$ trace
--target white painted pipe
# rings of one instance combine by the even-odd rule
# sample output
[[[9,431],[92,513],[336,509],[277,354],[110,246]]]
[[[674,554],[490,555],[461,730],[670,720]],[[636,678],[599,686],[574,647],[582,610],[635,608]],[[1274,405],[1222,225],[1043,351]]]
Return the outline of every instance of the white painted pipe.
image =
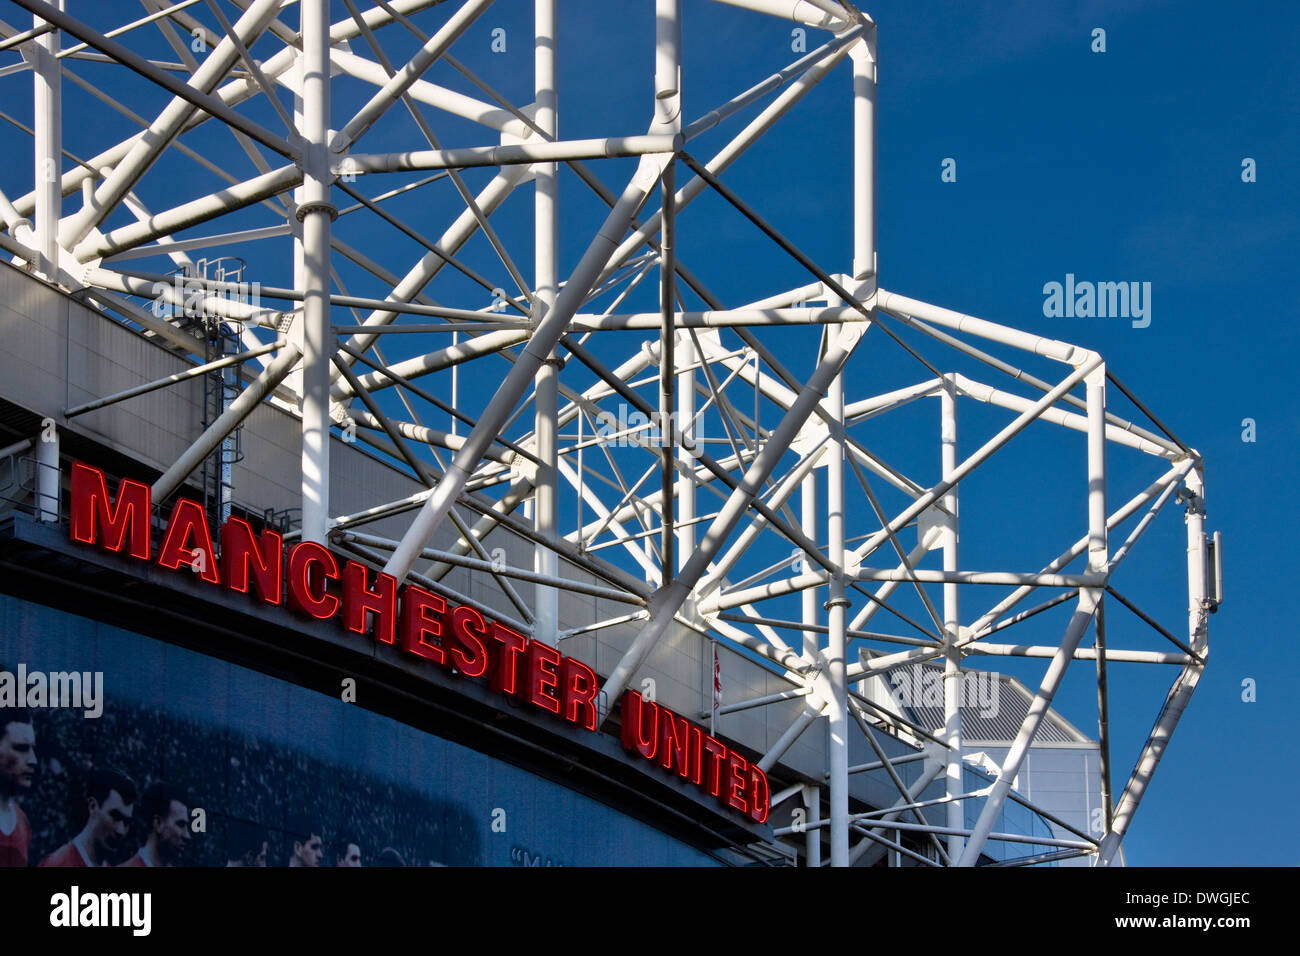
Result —
[[[142,221],[117,228],[101,236],[91,235],[72,251],[79,261],[88,262],[109,257],[256,203],[294,188],[302,183],[305,171],[296,165],[288,165],[153,215]]]
[[[415,56],[396,72],[388,81],[334,137],[330,145],[332,152],[341,152],[363,135],[409,88],[474,22],[491,4],[493,0],[467,0],[420,49]],[[329,46],[327,30],[325,46]]]
[[[57,283],[59,263],[58,225],[61,215],[61,199],[60,190],[62,159],[61,67],[56,59],[61,41],[59,31],[52,29],[40,36],[33,47],[35,62],[33,72],[34,94],[34,115],[33,119],[35,187],[35,239],[40,271],[50,282]],[[33,16],[33,27],[40,27],[46,23],[41,17]],[[65,6],[64,0],[54,0],[61,11]]]
[[[719,2],[814,27],[831,30],[838,30],[846,24],[848,18],[843,12],[832,14],[809,0],[719,0]]]
[[[42,431],[36,443],[37,492],[36,497],[38,520],[49,523],[58,523],[60,519],[61,499],[60,437],[58,429],[51,423],[48,427],[42,422]]]
[[[363,174],[559,162],[574,160],[638,156],[643,154],[672,152],[676,146],[677,136],[660,134],[643,134],[623,137],[610,137],[558,142],[535,142],[490,146],[368,154],[351,154],[344,160],[334,162],[336,171]]]
[[[559,370],[552,351],[549,360],[540,365],[534,379],[534,421],[535,451],[541,462],[534,478],[534,526],[539,541],[534,547],[534,569],[545,578],[558,577],[559,497],[558,476]],[[559,208],[558,170],[553,161],[534,168],[535,195],[533,324],[538,327],[555,304],[559,281],[557,254],[559,242],[558,222]],[[558,134],[557,60],[557,0],[535,0],[534,79],[535,122],[542,136],[554,141]],[[559,627],[558,592],[543,581],[536,589],[533,637],[552,646],[558,642]],[[525,153],[560,152],[555,142],[528,144]]]
[[[955,378],[962,393],[979,401],[1022,412],[1033,404],[1029,399],[988,386],[957,374]],[[1107,425],[1105,433],[1107,440],[1133,448],[1147,454],[1173,460],[1183,457],[1183,453],[1174,446],[1167,447],[1150,441],[1117,425]],[[1088,428],[1086,416],[1050,407],[1041,414],[1041,419],[1079,432],[1086,432]]]
[[[962,680],[961,655],[955,648],[960,632],[960,584],[953,578],[960,572],[959,549],[958,498],[954,485],[944,496],[943,505],[948,515],[941,546],[945,580],[943,584],[944,624],[944,720],[943,739],[948,748],[945,763],[945,792],[948,799],[946,814],[949,829],[964,828],[964,809],[956,799],[963,791],[961,684]],[[958,460],[957,449],[958,432],[955,384],[949,379],[940,394],[941,410],[941,471],[943,479],[951,481],[956,472]],[[949,860],[959,859],[963,848],[963,839],[957,832],[948,835],[947,850]]]
[[[1078,366],[1090,360],[1089,352],[1077,346],[1025,332],[883,290],[878,293],[877,306],[888,311],[898,311],[954,330],[971,334],[1063,362]]]

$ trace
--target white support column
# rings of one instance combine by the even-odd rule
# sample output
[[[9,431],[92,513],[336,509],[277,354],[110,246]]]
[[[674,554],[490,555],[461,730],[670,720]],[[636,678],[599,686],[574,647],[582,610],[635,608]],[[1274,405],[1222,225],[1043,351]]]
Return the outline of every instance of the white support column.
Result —
[[[329,397],[331,358],[334,348],[329,318],[331,224],[338,212],[330,201],[331,178],[328,145],[330,106],[329,23],[328,0],[303,0],[300,4],[303,51],[302,103],[303,168],[304,172],[303,201],[296,213],[303,226],[304,273],[302,388],[302,539],[325,543],[329,517]]]
[[[662,446],[662,465],[660,510],[662,522],[662,584],[666,585],[684,564],[690,552],[685,545],[678,551],[677,523],[688,523],[689,517],[674,513],[677,507],[674,492],[680,485],[674,478],[675,463],[679,455],[676,414],[678,410],[677,368],[675,225],[675,160],[670,160],[661,182],[662,208],[660,215],[660,357],[659,438]],[[657,131],[678,137],[682,130],[681,95],[681,0],[656,0],[655,125]],[[692,378],[687,385],[691,391],[688,399],[693,409],[694,389]]]
[[[305,130],[305,120],[302,100],[304,61],[303,55],[295,55],[291,71],[293,78],[293,119],[297,130]],[[292,243],[293,288],[299,290],[306,288],[306,259],[302,239],[301,223]],[[289,341],[300,351],[305,351],[303,315],[300,307],[289,329]],[[299,396],[303,394],[303,367],[297,367],[285,379],[286,387]],[[292,209],[297,210],[305,203],[306,185],[299,185],[292,193]]]
[[[60,516],[61,494],[60,450],[60,437],[57,429],[51,421],[48,426],[43,423],[42,430],[36,442],[37,484],[37,508],[38,520],[43,522],[58,523]]]
[[[535,548],[535,571],[553,578],[559,575],[558,555],[553,545],[559,536],[558,457],[558,361],[553,351],[535,374],[535,414],[536,454],[540,460],[535,481],[534,526],[540,539]],[[554,305],[558,285],[557,258],[558,248],[558,166],[551,163],[535,165],[535,269],[532,325],[535,329]],[[536,123],[543,134],[553,140],[558,136],[556,81],[556,0],[536,0],[534,48]],[[535,594],[533,637],[553,646],[558,635],[558,590],[540,583]]]
[[[864,35],[863,39],[852,47],[854,102],[854,182],[857,187],[854,194],[854,274],[857,279],[872,278],[872,289],[876,284],[873,278],[877,275],[876,158],[877,40],[877,30],[874,23]]]
[[[830,697],[827,703],[831,866],[850,866],[848,787],[848,762],[847,616],[849,605],[843,568],[846,560],[844,390],[843,369],[838,370],[828,390],[826,406],[835,424],[828,453],[826,510],[828,555],[835,570],[829,581],[829,599],[826,603],[828,632],[825,656]],[[856,295],[870,295],[875,289],[876,253],[875,204],[876,195],[875,104],[875,31],[873,26],[852,49],[854,104],[854,183],[853,216],[855,277],[870,278],[869,286],[851,290]],[[827,303],[832,306],[842,304],[832,297]],[[826,330],[829,341],[834,326]]]
[[[827,498],[828,552],[836,571],[829,581],[829,599],[826,604],[829,634],[825,654],[827,679],[830,690],[826,711],[828,720],[829,782],[831,850],[831,865],[837,867],[849,866],[848,741],[849,724],[847,680],[847,611],[850,603],[847,598],[843,565],[846,557],[845,487],[844,410],[843,372],[839,371],[831,382],[827,396],[827,406],[836,423],[830,447],[827,471]]]
[[[61,213],[62,152],[61,147],[61,69],[57,58],[61,34],[53,29],[38,38],[34,46],[36,63],[33,71],[34,91],[34,113],[35,233],[39,257],[36,261],[40,271],[50,282],[58,282],[58,224]],[[40,27],[46,23],[42,18],[33,16],[33,27]],[[64,10],[65,0],[55,0],[59,9]]]
[[[805,866],[809,868],[821,868],[821,821],[820,788],[814,785],[803,785],[801,793],[807,814],[805,838]]]
[[[693,423],[696,413],[696,372],[694,367],[697,361],[703,361],[703,356],[697,354],[689,335],[679,333],[676,354],[679,366],[685,369],[677,373],[677,424],[680,428],[677,458],[680,465],[675,491],[677,502],[677,552],[678,570],[684,567],[695,547],[696,487],[696,460],[687,450],[687,446],[700,447],[694,444],[699,434]]]
[[[801,530],[809,539],[816,542],[818,534],[817,493],[817,476],[815,468],[801,482]],[[818,608],[819,588],[810,586],[801,592],[801,607],[803,623],[813,625],[819,622]],[[803,633],[803,656],[808,663],[814,663],[817,659],[819,651],[820,637],[817,631],[808,630]],[[808,562],[804,561],[805,567],[793,569],[798,573],[809,570]]]
[[[963,793],[963,766],[961,750],[962,725],[961,704],[961,653],[953,648],[960,638],[959,583],[943,583],[945,667],[944,672],[944,741],[948,745],[945,768],[945,792],[950,801],[946,806],[947,827],[964,832],[965,824],[962,803],[954,798]],[[941,463],[943,480],[951,480],[958,462],[957,449],[956,388],[952,379],[946,379],[941,396]],[[954,486],[943,498],[943,506],[951,517],[943,536],[942,553],[944,572],[960,571],[959,555],[958,494]],[[949,834],[947,841],[947,851],[950,859],[959,859],[964,838],[956,834]]]

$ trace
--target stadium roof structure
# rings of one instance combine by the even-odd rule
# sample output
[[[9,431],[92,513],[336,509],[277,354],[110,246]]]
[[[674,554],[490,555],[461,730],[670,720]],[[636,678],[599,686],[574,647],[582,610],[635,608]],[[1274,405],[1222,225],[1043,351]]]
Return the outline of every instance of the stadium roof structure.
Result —
[[[1056,853],[1112,862],[1208,659],[1208,615],[1219,602],[1216,542],[1206,535],[1202,460],[1131,393],[1094,350],[960,313],[880,286],[877,274],[877,24],[846,0],[724,0],[728,15],[778,17],[810,38],[788,65],[684,114],[682,0],[656,0],[651,35],[610,37],[653,53],[653,87],[617,111],[584,113],[583,91],[559,100],[558,0],[538,0],[527,44],[533,80],[523,98],[503,94],[457,54],[493,0],[144,0],[145,15],[126,18],[117,5],[14,0],[33,25],[0,22],[0,98],[34,98],[27,166],[10,154],[0,246],[28,271],[188,358],[191,376],[223,375],[207,427],[152,485],[161,503],[204,468],[219,506],[229,514],[231,445],[242,421],[267,401],[301,420],[300,538],[368,554],[400,581],[427,562],[426,580],[456,566],[483,571],[538,639],[560,641],[559,594],[579,586],[560,563],[584,569],[629,610],[585,629],[637,621],[639,632],[603,677],[605,700],[616,701],[673,628],[688,628],[762,663],[785,683],[779,694],[725,705],[738,710],[802,697],[806,705],[758,763],[769,770],[810,726],[827,733],[827,766],[814,788],[832,865],[847,865],[855,842],[894,844],[905,823],[850,813],[848,738],[874,738],[883,718],[855,685],[891,670],[937,660],[944,669],[943,721],[928,741],[942,762],[948,826],[930,826],[942,864],[976,864],[1030,745],[1055,722],[1049,710],[1070,664],[1095,668],[1105,827]],[[725,173],[843,62],[853,71],[842,107],[851,136],[851,245],[835,262],[818,262],[763,214],[766,196],[728,185]],[[1048,662],[1007,732],[1011,746],[994,784],[975,795],[962,787],[960,673],[987,657]],[[1041,501],[1079,525],[1026,569],[1016,536],[988,532],[1025,509],[1020,495],[965,491],[1031,434],[1083,435],[1081,457],[1050,444]],[[1120,566],[1173,498],[1185,506],[1189,630],[1181,639],[1115,588]],[[1112,796],[1108,676],[1114,666],[1169,668],[1176,674],[1126,784]],[[428,490],[340,515],[330,504],[331,432],[366,443]],[[695,269],[677,243],[695,205],[746,221],[803,283],[766,289],[762,264],[719,256]],[[1104,610],[1127,607],[1165,643],[1158,651],[1108,646]],[[502,524],[533,542],[533,567],[504,566],[484,538]],[[173,375],[64,410],[65,421],[176,383]],[[1056,608],[1068,616],[1050,638],[1000,644],[1008,629],[1038,627]],[[557,135],[559,109],[605,131],[579,140]],[[366,534],[367,522],[402,515],[406,532],[395,539]],[[727,304],[710,287],[741,275],[753,294]],[[823,834],[779,836],[817,864]],[[452,526],[458,543],[434,552],[429,542]],[[772,794],[774,806],[808,790],[806,782]],[[561,238],[583,251],[561,270]],[[1132,421],[1112,410],[1117,392],[1136,410]],[[917,801],[895,774],[901,812]],[[958,454],[958,407],[972,410]],[[973,828],[963,825],[964,802],[981,806]],[[1138,477],[1135,492],[1114,499],[1110,489]],[[63,147],[97,137],[93,153]]]

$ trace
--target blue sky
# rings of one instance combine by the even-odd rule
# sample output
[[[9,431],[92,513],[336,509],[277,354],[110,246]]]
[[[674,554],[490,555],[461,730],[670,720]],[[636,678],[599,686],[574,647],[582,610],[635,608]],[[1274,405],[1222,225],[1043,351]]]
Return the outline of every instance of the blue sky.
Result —
[[[881,284],[889,290],[1099,350],[1112,370],[1206,460],[1209,528],[1225,535],[1226,603],[1211,621],[1211,662],[1125,844],[1130,863],[1154,865],[1296,865],[1300,838],[1254,821],[1274,818],[1295,796],[1294,616],[1286,613],[1297,563],[1284,540],[1297,527],[1281,489],[1300,465],[1295,391],[1288,381],[1297,340],[1294,277],[1300,251],[1299,78],[1292,67],[1300,33],[1300,11],[1283,2],[1224,6],[1200,2],[883,2],[862,6],[879,23],[879,255]],[[850,67],[843,63],[723,178],[829,272],[849,272],[851,244]],[[638,0],[563,0],[560,24],[560,133],[563,138],[640,133],[649,125],[652,4]],[[987,553],[1038,568],[1078,535],[1081,503],[1060,519],[1057,500],[1081,501],[1082,437],[1027,436],[1008,448],[1002,469],[970,483],[962,514],[991,541]],[[791,24],[702,0],[685,0],[685,116],[691,120],[795,59]],[[732,306],[808,281],[806,274],[713,195],[705,195],[680,218],[680,255]],[[501,0],[455,46],[454,53],[516,104],[531,100],[531,4]],[[1172,504],[1115,583],[1177,633],[1186,633],[1182,523]],[[1042,287],[1069,274],[1086,280],[1151,282],[1151,325],[1135,329],[1124,319],[1047,318]],[[1121,787],[1174,673],[1113,674],[1115,782]],[[850,398],[918,381],[924,370],[876,333],[851,364]],[[125,136],[131,125],[65,82],[70,116],[64,148],[86,157]],[[599,225],[600,205],[573,176],[562,176],[561,272],[571,270]],[[335,232],[401,274],[422,250],[363,212],[340,219]],[[146,204],[162,209],[221,185],[183,158],[167,157],[139,187]],[[122,70],[82,62],[73,68],[149,117],[167,98]],[[435,238],[458,207],[455,194],[442,182],[400,203],[402,217]],[[493,220],[531,275],[531,189],[523,189]],[[1079,662],[1057,701],[1084,733],[1097,732],[1089,663]],[[420,148],[411,120],[394,109],[368,136],[364,149]],[[200,129],[192,142],[241,178],[254,171],[226,134]],[[866,430],[864,442],[900,440],[899,462],[933,472],[933,441]],[[431,290],[442,302],[477,309],[491,298],[467,279],[447,274]],[[29,74],[0,78],[1,108],[23,122],[31,117]],[[264,284],[290,284],[289,257],[242,246]],[[438,116],[434,127],[444,147],[491,142],[476,126]],[[974,408],[961,419],[966,453],[1008,419]],[[1112,506],[1155,477],[1117,455]],[[341,127],[374,88],[337,83],[333,125]],[[1112,646],[1160,648],[1117,611],[1112,614]],[[137,16],[139,5],[114,1],[85,14],[103,29]],[[811,370],[816,340],[775,337],[795,369]],[[508,281],[485,241],[473,241],[463,259],[493,278]],[[0,171],[0,185],[11,198],[31,188],[26,161]],[[387,290],[345,264],[340,272],[354,294],[382,296]],[[735,121],[689,146],[705,159],[740,128]],[[631,170],[630,161],[606,161],[597,172],[617,192]],[[1019,501],[1001,525],[980,525],[980,508]],[[265,209],[232,215],[221,230],[269,223]],[[444,63],[429,78],[476,93]],[[388,359],[428,347],[396,335]],[[395,60],[419,44],[386,31]],[[460,398],[470,406],[491,396],[482,379]],[[275,130],[277,115],[262,103],[245,111]],[[1072,456],[1069,472],[1045,472],[1047,455]],[[1042,665],[1004,669],[1036,685]],[[507,52],[491,53],[491,30],[506,29]],[[628,304],[653,309],[652,282]],[[940,181],[945,158],[956,160],[957,182]],[[1246,157],[1256,162],[1257,182],[1241,181]],[[1091,51],[1095,28],[1105,29],[1106,52]],[[1139,417],[1112,389],[1113,407],[1127,417]],[[1257,441],[1241,440],[1245,418],[1256,421]],[[932,357],[943,350],[913,335],[908,339]],[[416,19],[429,30],[445,15],[434,10]],[[167,263],[141,259],[128,265],[165,272]],[[1044,642],[1063,619],[1043,614]],[[1245,679],[1256,681],[1256,701],[1241,700]],[[466,173],[471,188],[481,187],[489,172]],[[152,55],[172,56],[155,32]],[[28,150],[7,128],[0,142]],[[367,196],[390,184],[361,182]],[[981,380],[1009,389],[992,371]],[[602,355],[627,355],[626,341]],[[970,561],[986,554],[973,538]]]
[[[1211,661],[1125,844],[1130,862],[1153,865],[1295,865],[1300,859],[1297,837],[1285,829],[1262,824],[1292,799],[1297,779],[1292,674],[1297,656],[1288,607],[1297,560],[1284,541],[1297,525],[1271,488],[1296,466],[1297,407],[1289,357],[1297,342],[1294,285],[1300,230],[1297,188],[1297,77],[1286,65],[1300,35],[1300,17],[1290,4],[1247,4],[1231,10],[1205,3],[1019,4],[882,4],[870,11],[880,25],[882,72],[880,138],[882,283],[961,310],[1097,348],[1114,372],[1206,460],[1208,525],[1224,534],[1226,604],[1211,620]],[[1114,319],[1046,319],[1041,315],[1042,284],[1071,272],[1082,278],[1152,281],[1152,324],[1143,330]],[[958,183],[940,184],[937,156],[958,159]],[[1088,40],[1093,27],[1107,29],[1107,53],[1092,54]],[[1116,740],[1115,770],[1126,773],[1133,758]],[[1258,181],[1241,182],[1244,157],[1257,160]],[[1257,421],[1257,442],[1241,441],[1245,417]],[[1257,701],[1242,702],[1242,680],[1257,681]],[[1166,627],[1184,620],[1172,605]],[[1147,730],[1135,712],[1130,729]]]

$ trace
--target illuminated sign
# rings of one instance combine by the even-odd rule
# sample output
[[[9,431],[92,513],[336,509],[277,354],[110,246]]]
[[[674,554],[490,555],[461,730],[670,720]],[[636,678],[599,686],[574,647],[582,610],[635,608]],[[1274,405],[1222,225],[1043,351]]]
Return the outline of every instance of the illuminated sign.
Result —
[[[723,743],[665,707],[646,700],[635,690],[628,690],[622,700],[622,743],[625,749],[635,752],[703,789],[722,803],[762,823],[767,820],[770,798],[768,782],[763,770]]]
[[[207,584],[250,595],[269,605],[285,605],[299,615],[318,620],[335,620],[348,631],[366,636],[468,678],[485,678],[491,688],[590,732],[598,729],[599,678],[589,666],[485,617],[474,607],[457,605],[414,583],[399,585],[393,577],[351,560],[342,560],[320,543],[303,541],[286,548],[281,535],[270,529],[256,533],[248,522],[232,516],[220,527],[220,559],[214,559],[213,540],[202,505],[184,498],[174,504],[156,557],[152,551],[150,487],[124,478],[111,498],[103,471],[81,463],[72,466],[70,538],[173,570],[189,569]],[[723,804],[761,823],[768,817],[768,780],[761,769],[675,713],[629,690],[622,699],[623,745],[707,792]]]

